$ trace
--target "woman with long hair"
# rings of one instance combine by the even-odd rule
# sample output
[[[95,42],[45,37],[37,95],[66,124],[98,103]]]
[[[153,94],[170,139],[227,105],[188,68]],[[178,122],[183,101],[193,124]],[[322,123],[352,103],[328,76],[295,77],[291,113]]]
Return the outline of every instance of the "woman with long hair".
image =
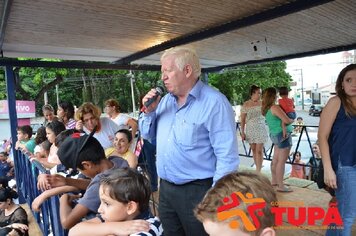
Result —
[[[73,105],[71,102],[67,102],[63,101],[58,104],[57,113],[58,118],[63,122],[67,130],[68,129],[74,129],[76,124],[74,117],[75,110]]]
[[[256,166],[256,171],[260,172],[262,167],[263,157],[263,146],[265,142],[267,142],[268,137],[267,132],[265,125],[265,120],[261,113],[261,109],[262,103],[260,99],[261,95],[261,88],[255,85],[252,85],[250,91],[250,99],[246,101],[243,105],[241,109],[241,114],[240,118],[241,122],[241,136],[242,140],[246,140],[249,144],[252,151],[253,159]]]
[[[356,125],[356,64],[350,64],[343,69],[338,76],[335,87],[336,95],[330,99],[321,114],[318,135],[319,143],[324,170],[324,181],[327,186],[335,190],[337,202],[337,206],[343,222],[343,229],[328,229],[327,235],[351,235],[352,226],[356,218]]]
[[[290,134],[286,139],[283,137],[282,122],[287,124],[287,132],[291,133],[293,129],[291,123],[293,123],[293,120],[289,118],[279,105],[276,105],[277,95],[277,89],[270,87],[265,90],[263,94],[262,107],[262,114],[265,116],[267,124],[269,128],[270,138],[274,145],[274,149],[273,158],[271,163],[272,185],[276,186],[276,190],[280,192],[291,192],[292,189],[284,185],[283,180],[285,168],[285,164],[287,159],[289,155],[292,144],[292,139]]]

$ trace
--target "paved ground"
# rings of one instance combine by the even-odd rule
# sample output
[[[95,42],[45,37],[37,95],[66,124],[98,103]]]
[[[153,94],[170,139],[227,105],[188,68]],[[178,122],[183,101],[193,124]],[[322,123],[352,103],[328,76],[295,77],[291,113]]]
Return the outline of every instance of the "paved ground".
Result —
[[[317,140],[317,135],[318,127],[319,123],[320,117],[316,117],[308,115],[307,106],[304,111],[297,108],[297,115],[302,117],[306,126],[310,126],[307,129],[308,135],[306,133],[302,133],[301,140],[299,143],[298,150],[297,147],[299,135],[293,136],[293,146],[290,152],[300,151],[302,155],[302,159],[306,164],[312,155],[311,145]],[[247,142],[242,142],[240,135],[238,133],[238,138],[239,154],[248,154],[249,150],[249,146]],[[252,166],[254,165],[252,157],[246,157],[240,156],[240,160],[242,165],[247,166]],[[263,163],[263,170],[269,171],[270,165],[270,161],[266,159]],[[271,147],[271,143],[269,139],[265,146],[265,151],[268,156]],[[287,164],[285,171],[287,177],[291,170],[291,166]],[[308,136],[309,137],[310,143],[308,140]]]
[[[297,116],[298,118],[299,116],[303,118],[305,125],[314,125],[318,126],[319,124],[320,117],[316,116],[310,116],[308,113],[308,107],[305,107],[304,111],[299,107],[296,108]]]

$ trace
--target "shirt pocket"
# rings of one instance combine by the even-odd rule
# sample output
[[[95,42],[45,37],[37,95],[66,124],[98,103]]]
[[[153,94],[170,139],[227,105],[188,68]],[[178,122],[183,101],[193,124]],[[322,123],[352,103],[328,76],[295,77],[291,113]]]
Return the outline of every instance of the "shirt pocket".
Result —
[[[190,147],[196,145],[198,141],[197,139],[198,135],[197,132],[198,128],[198,124],[184,120],[182,120],[180,125],[176,126],[176,130],[175,131],[178,143],[184,146]]]

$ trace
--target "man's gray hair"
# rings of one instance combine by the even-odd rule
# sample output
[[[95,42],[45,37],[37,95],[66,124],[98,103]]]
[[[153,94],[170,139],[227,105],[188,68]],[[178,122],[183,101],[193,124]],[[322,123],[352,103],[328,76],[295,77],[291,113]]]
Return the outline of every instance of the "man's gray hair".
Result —
[[[193,49],[182,47],[175,47],[165,51],[163,55],[161,57],[161,61],[165,58],[169,56],[175,56],[175,63],[177,67],[181,70],[183,70],[185,65],[189,64],[192,68],[194,77],[198,79],[201,74],[201,67],[199,59],[196,53]]]

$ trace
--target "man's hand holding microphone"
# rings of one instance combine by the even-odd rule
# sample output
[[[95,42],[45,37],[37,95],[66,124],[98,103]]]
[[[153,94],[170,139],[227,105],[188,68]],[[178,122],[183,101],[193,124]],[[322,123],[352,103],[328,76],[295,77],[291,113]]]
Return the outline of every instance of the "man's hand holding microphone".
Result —
[[[157,88],[152,89],[144,96],[142,100],[142,104],[144,105],[141,110],[141,111],[145,113],[149,113],[153,111],[157,108],[159,102],[164,92],[164,88],[160,86],[155,87]]]

